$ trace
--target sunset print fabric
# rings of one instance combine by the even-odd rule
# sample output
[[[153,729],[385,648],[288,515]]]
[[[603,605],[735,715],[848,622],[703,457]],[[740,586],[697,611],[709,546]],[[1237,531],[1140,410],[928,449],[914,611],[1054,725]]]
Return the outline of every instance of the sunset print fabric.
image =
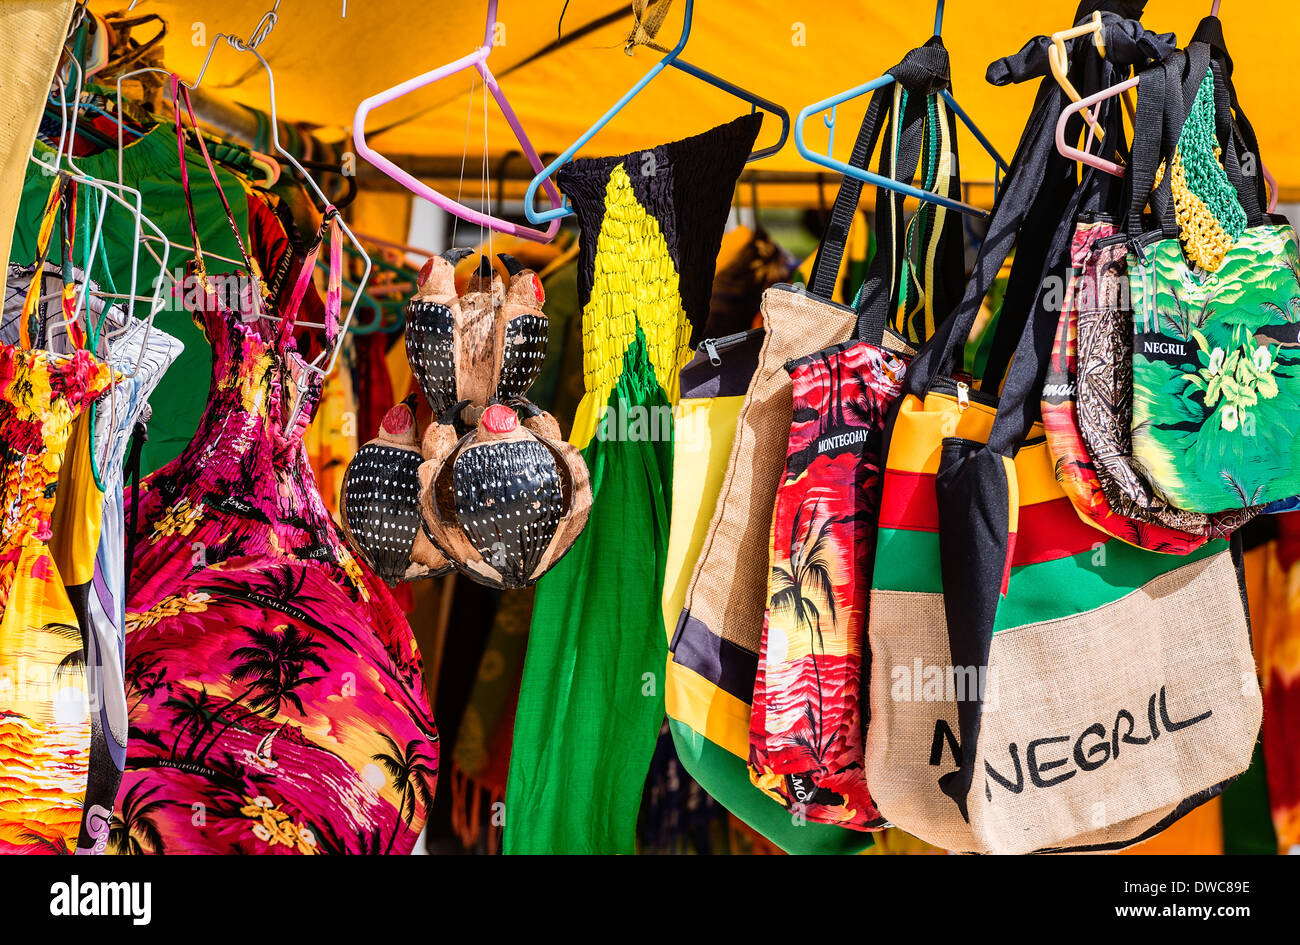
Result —
[[[87,782],[91,736],[82,633],[48,545],[60,471],[70,431],[77,417],[112,383],[109,367],[82,349],[68,357],[6,344],[0,346],[0,515],[0,711],[0,853],[71,853],[77,839]]]
[[[883,434],[888,407],[900,394],[905,362],[897,355],[862,341],[833,347],[790,363],[794,410],[787,461],[774,508],[768,602],[751,715],[750,766],[754,785],[810,820],[865,830],[885,823],[869,797],[863,763],[863,720],[860,699],[866,622],[880,495]]]

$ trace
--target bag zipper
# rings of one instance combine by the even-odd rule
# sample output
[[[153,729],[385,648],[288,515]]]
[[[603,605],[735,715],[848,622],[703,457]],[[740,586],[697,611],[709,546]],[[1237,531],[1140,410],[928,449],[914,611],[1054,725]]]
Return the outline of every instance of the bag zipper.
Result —
[[[697,350],[707,354],[712,366],[720,366],[722,362],[720,352],[736,346],[749,339],[756,331],[761,333],[762,329],[753,329],[716,338],[706,338],[697,345]]]
[[[1142,244],[1140,238],[1133,237],[1126,240],[1124,244],[1129,251],[1135,255],[1141,264],[1145,266],[1148,262],[1149,258]]]
[[[962,410],[969,406],[971,402],[979,403],[988,406],[997,407],[999,400],[997,396],[970,387],[968,383],[947,377],[941,377],[934,380],[931,385],[931,392],[955,395]]]

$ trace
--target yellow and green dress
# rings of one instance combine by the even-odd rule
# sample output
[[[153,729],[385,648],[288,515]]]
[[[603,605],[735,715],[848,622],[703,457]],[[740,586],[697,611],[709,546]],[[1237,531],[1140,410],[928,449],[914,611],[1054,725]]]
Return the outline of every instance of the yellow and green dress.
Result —
[[[579,298],[583,320],[585,391],[569,440],[581,449],[591,475],[594,501],[588,525],[566,557],[538,583],[515,727],[506,797],[506,853],[632,853],[643,785],[664,714],[664,672],[667,642],[661,604],[667,549],[673,461],[673,409],[679,397],[678,375],[703,332],[714,270],[733,189],[756,137],[762,116],[748,115],[695,137],[619,157],[578,160],[565,167],[557,178],[580,223]]]

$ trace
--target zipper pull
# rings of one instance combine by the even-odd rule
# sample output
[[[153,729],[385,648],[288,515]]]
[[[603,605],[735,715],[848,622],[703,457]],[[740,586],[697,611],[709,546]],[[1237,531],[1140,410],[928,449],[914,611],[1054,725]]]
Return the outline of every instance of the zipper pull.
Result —
[[[963,411],[968,408],[970,404],[969,393],[969,385],[959,380],[956,385],[957,398],[959,409]]]
[[[1149,262],[1148,257],[1139,239],[1135,237],[1126,240],[1126,247],[1137,257],[1141,264],[1145,266]]]
[[[701,344],[702,348],[708,356],[711,364],[714,366],[720,366],[722,361],[715,343],[715,339],[709,338],[705,338]]]

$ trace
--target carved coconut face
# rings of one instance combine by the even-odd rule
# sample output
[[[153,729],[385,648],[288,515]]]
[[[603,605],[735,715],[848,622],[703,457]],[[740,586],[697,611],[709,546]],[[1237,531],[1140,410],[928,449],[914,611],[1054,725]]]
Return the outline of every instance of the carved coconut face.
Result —
[[[556,537],[568,525],[575,498],[575,472],[568,463],[583,463],[576,450],[551,442],[522,425],[513,408],[493,403],[481,415],[475,430],[456,441],[437,462],[440,467],[430,486],[424,518],[427,533],[469,577],[491,586],[511,588],[531,585],[566,551],[578,531]],[[582,519],[590,499],[587,491]],[[586,482],[585,466],[580,480]]]
[[[525,586],[548,548],[565,511],[559,473],[550,450],[534,439],[490,442],[463,450],[456,460],[452,474],[457,523],[475,550],[503,577],[507,586]]]

